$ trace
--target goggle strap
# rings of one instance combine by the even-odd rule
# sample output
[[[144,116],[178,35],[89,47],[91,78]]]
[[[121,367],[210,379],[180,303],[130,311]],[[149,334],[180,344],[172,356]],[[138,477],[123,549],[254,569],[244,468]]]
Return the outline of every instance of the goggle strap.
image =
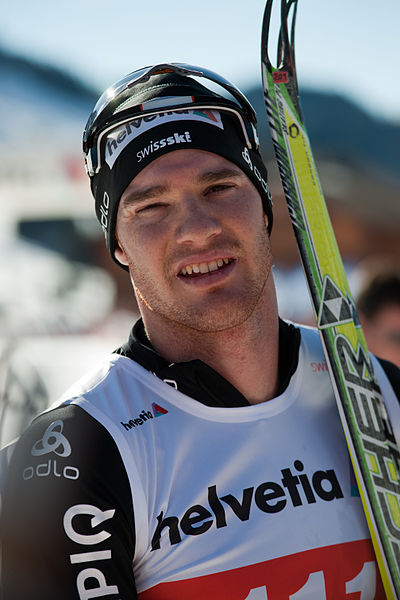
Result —
[[[250,136],[245,122],[239,110],[225,106],[211,105],[209,104],[205,105],[192,103],[187,105],[178,105],[167,107],[167,111],[159,109],[155,111],[144,111],[135,118],[141,118],[145,116],[151,116],[170,111],[179,112],[186,110],[202,109],[205,110],[216,110],[222,112],[226,112],[234,114],[239,121],[244,135],[246,146],[250,149],[258,149],[259,145],[258,137],[254,126],[251,122],[251,132]],[[111,124],[100,132],[97,137],[97,143],[88,151],[87,156],[91,155],[93,150],[96,149],[97,158],[94,162],[90,157],[91,176],[99,172],[103,164],[101,157],[101,144],[105,135],[119,127],[136,119],[131,116]],[[253,137],[253,144],[249,136]],[[94,168],[94,163],[98,164]]]

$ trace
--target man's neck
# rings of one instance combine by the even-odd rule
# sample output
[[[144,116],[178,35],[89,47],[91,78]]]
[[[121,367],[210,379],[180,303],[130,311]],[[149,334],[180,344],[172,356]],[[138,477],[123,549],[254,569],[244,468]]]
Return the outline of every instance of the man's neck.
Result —
[[[182,362],[197,359],[201,360],[210,366],[239,390],[252,405],[273,398],[277,391],[278,383],[279,327],[275,290],[271,288],[249,319],[241,324],[223,331],[213,332],[197,331],[171,322],[167,324],[152,313],[150,318],[144,313],[143,318],[150,341],[159,354],[171,362]]]

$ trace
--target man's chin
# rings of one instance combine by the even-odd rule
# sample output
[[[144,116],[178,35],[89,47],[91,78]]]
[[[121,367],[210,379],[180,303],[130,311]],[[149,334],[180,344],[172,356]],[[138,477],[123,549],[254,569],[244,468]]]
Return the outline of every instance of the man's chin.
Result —
[[[217,333],[227,331],[244,324],[250,318],[253,313],[257,302],[252,306],[243,307],[243,305],[235,307],[229,306],[225,306],[220,309],[210,307],[186,312],[182,311],[164,313],[163,319],[178,327],[198,332],[207,333]]]
[[[145,303],[142,293],[139,297],[147,308],[147,317],[157,327],[157,321],[176,330],[183,329],[205,333],[217,333],[227,331],[245,324],[256,312],[265,289],[265,280],[262,286],[253,281],[251,285],[236,287],[230,287],[230,289],[216,288],[203,296],[190,294],[181,295],[181,300],[179,304],[174,301],[170,302],[164,298],[154,296],[151,300],[147,297]]]

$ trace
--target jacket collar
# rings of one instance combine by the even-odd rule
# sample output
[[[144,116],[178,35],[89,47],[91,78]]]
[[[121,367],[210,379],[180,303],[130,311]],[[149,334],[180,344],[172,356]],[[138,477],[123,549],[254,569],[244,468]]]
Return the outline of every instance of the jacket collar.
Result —
[[[135,361],[158,377],[192,398],[208,406],[217,407],[233,407],[248,406],[249,402],[234,386],[208,365],[200,360],[194,360],[178,363],[170,363],[155,351],[146,335],[142,319],[139,319],[132,328],[128,341],[115,352]],[[300,342],[300,330],[292,324],[279,319],[279,385],[277,395],[283,393],[297,367]]]

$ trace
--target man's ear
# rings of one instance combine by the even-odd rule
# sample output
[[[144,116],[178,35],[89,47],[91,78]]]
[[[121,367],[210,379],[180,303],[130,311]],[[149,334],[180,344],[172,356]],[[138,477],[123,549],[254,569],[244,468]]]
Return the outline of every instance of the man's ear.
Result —
[[[264,219],[267,230],[268,230],[269,220],[267,215],[264,211]]]
[[[121,245],[117,237],[116,236],[114,254],[116,259],[122,264],[126,266],[128,266],[129,265],[125,251]]]

